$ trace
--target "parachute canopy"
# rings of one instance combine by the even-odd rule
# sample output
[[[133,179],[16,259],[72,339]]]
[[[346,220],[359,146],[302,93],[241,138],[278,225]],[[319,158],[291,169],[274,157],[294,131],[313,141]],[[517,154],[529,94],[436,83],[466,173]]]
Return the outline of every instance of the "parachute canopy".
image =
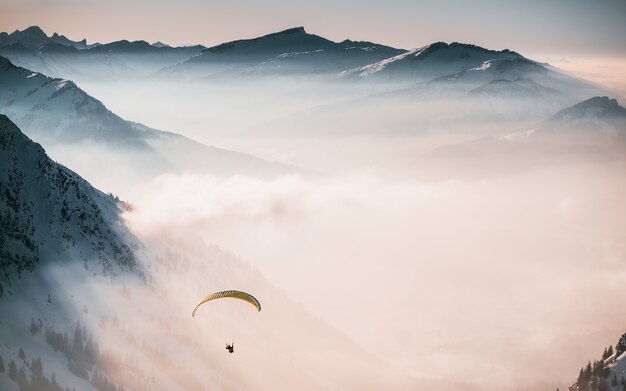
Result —
[[[259,302],[256,298],[249,294],[245,292],[234,290],[230,290],[226,291],[222,291],[213,293],[205,297],[198,302],[193,309],[192,313],[192,317],[194,316],[197,309],[203,304],[209,301],[217,299],[226,298],[233,298],[245,301],[249,303],[255,307],[257,311],[261,311],[261,306]]]

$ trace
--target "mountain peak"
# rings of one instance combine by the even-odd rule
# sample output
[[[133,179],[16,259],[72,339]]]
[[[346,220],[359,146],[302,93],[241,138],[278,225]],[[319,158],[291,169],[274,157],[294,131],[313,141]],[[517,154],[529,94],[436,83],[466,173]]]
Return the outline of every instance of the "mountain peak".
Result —
[[[320,37],[306,33],[304,27],[296,27],[272,33],[255,38],[238,40],[224,43],[205,49],[208,53],[219,54],[233,50],[242,49],[246,51],[252,47],[259,48],[261,44],[265,50],[271,47],[275,50],[280,51],[283,44],[290,45],[296,45],[306,41],[310,45],[313,41],[317,42],[313,46],[317,46],[324,43],[330,43],[332,42]]]
[[[501,54],[513,56],[523,57],[516,52],[515,52],[508,49],[504,49],[500,51],[496,50],[487,49],[477,45],[458,42],[453,42],[449,44],[445,42],[438,41],[429,45],[422,51],[421,55],[422,58],[437,51],[444,49],[455,50],[468,50],[482,53],[491,54]]]
[[[283,34],[287,35],[298,34],[307,34],[304,27],[302,26],[298,27],[295,27],[291,28],[275,33],[276,34]]]
[[[626,118],[626,108],[620,106],[616,99],[612,99],[606,96],[596,96],[560,111],[553,116],[551,120],[561,122],[568,122],[574,120],[579,120],[585,118],[589,119],[594,118]]]
[[[586,100],[576,105],[577,106],[594,107],[613,108],[617,108],[621,107],[615,98],[612,99],[607,96],[597,96]]]
[[[171,46],[160,41],[155,41],[157,42],[152,43],[152,46],[159,48],[163,48],[164,47],[168,48],[171,47]]]
[[[17,30],[12,34],[15,34],[28,35],[40,37],[45,38],[47,38],[47,36],[44,32],[39,26],[33,25],[21,31]]]

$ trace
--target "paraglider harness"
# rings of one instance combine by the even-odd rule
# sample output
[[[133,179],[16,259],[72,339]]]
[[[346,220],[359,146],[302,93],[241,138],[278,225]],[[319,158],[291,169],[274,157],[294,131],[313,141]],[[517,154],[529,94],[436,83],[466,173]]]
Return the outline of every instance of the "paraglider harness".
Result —
[[[226,344],[226,349],[227,349],[229,353],[234,353],[234,341],[233,343],[229,345],[230,344]]]

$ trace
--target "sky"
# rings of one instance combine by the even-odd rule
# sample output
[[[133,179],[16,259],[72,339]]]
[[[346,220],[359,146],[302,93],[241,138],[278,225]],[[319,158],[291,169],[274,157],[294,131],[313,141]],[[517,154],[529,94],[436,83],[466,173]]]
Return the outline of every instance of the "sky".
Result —
[[[208,46],[236,39],[253,37],[296,26],[304,26],[310,32],[335,40],[368,40],[404,48],[418,47],[436,41],[460,41],[497,49],[509,48],[530,56],[563,58],[598,57],[626,57],[626,22],[626,0],[528,0],[523,2],[507,0],[454,0],[436,1],[390,0],[385,1],[361,0],[334,1],[268,0],[263,1],[237,0],[226,1],[186,0],[171,1],[161,0],[111,0],[104,2],[97,0],[0,0],[0,30],[9,32],[37,24],[49,34],[57,32],[76,40],[85,38],[90,42],[108,42],[122,39],[155,41],[159,40],[171,44],[199,43]]]

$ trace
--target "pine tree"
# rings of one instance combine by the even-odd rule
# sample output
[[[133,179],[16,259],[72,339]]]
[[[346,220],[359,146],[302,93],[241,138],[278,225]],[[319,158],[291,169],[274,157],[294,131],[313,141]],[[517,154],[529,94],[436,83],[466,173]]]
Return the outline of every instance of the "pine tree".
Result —
[[[25,353],[23,349],[21,347],[18,353],[18,356],[23,362],[26,358]]]
[[[578,387],[579,390],[582,390],[585,382],[585,377],[584,368],[581,367],[578,378],[576,383]]]
[[[41,331],[42,327],[41,323],[37,324],[38,323],[35,323],[33,318],[31,318],[31,322],[29,328],[31,335],[35,335],[39,332]]]
[[[34,378],[41,378],[43,375],[43,368],[42,363],[40,358],[34,359],[31,365],[31,371],[33,375]]]
[[[48,304],[51,304],[51,296],[50,292],[49,292],[47,300]]]
[[[610,391],[608,383],[604,380],[601,380],[598,386],[598,391]]]
[[[25,374],[24,368],[20,368],[18,373],[17,380],[18,385],[20,390],[28,390],[30,385],[30,384]]]
[[[585,378],[589,380],[591,379],[592,375],[592,367],[590,362],[588,360],[588,363],[586,367],[585,368]]]
[[[12,360],[11,360],[8,366],[9,372],[8,371],[9,376],[13,381],[17,381],[17,368],[15,362]]]
[[[4,362],[1,355],[0,357],[0,373],[4,373],[5,369],[4,364]],[[622,378],[622,385],[623,383],[623,376]]]

